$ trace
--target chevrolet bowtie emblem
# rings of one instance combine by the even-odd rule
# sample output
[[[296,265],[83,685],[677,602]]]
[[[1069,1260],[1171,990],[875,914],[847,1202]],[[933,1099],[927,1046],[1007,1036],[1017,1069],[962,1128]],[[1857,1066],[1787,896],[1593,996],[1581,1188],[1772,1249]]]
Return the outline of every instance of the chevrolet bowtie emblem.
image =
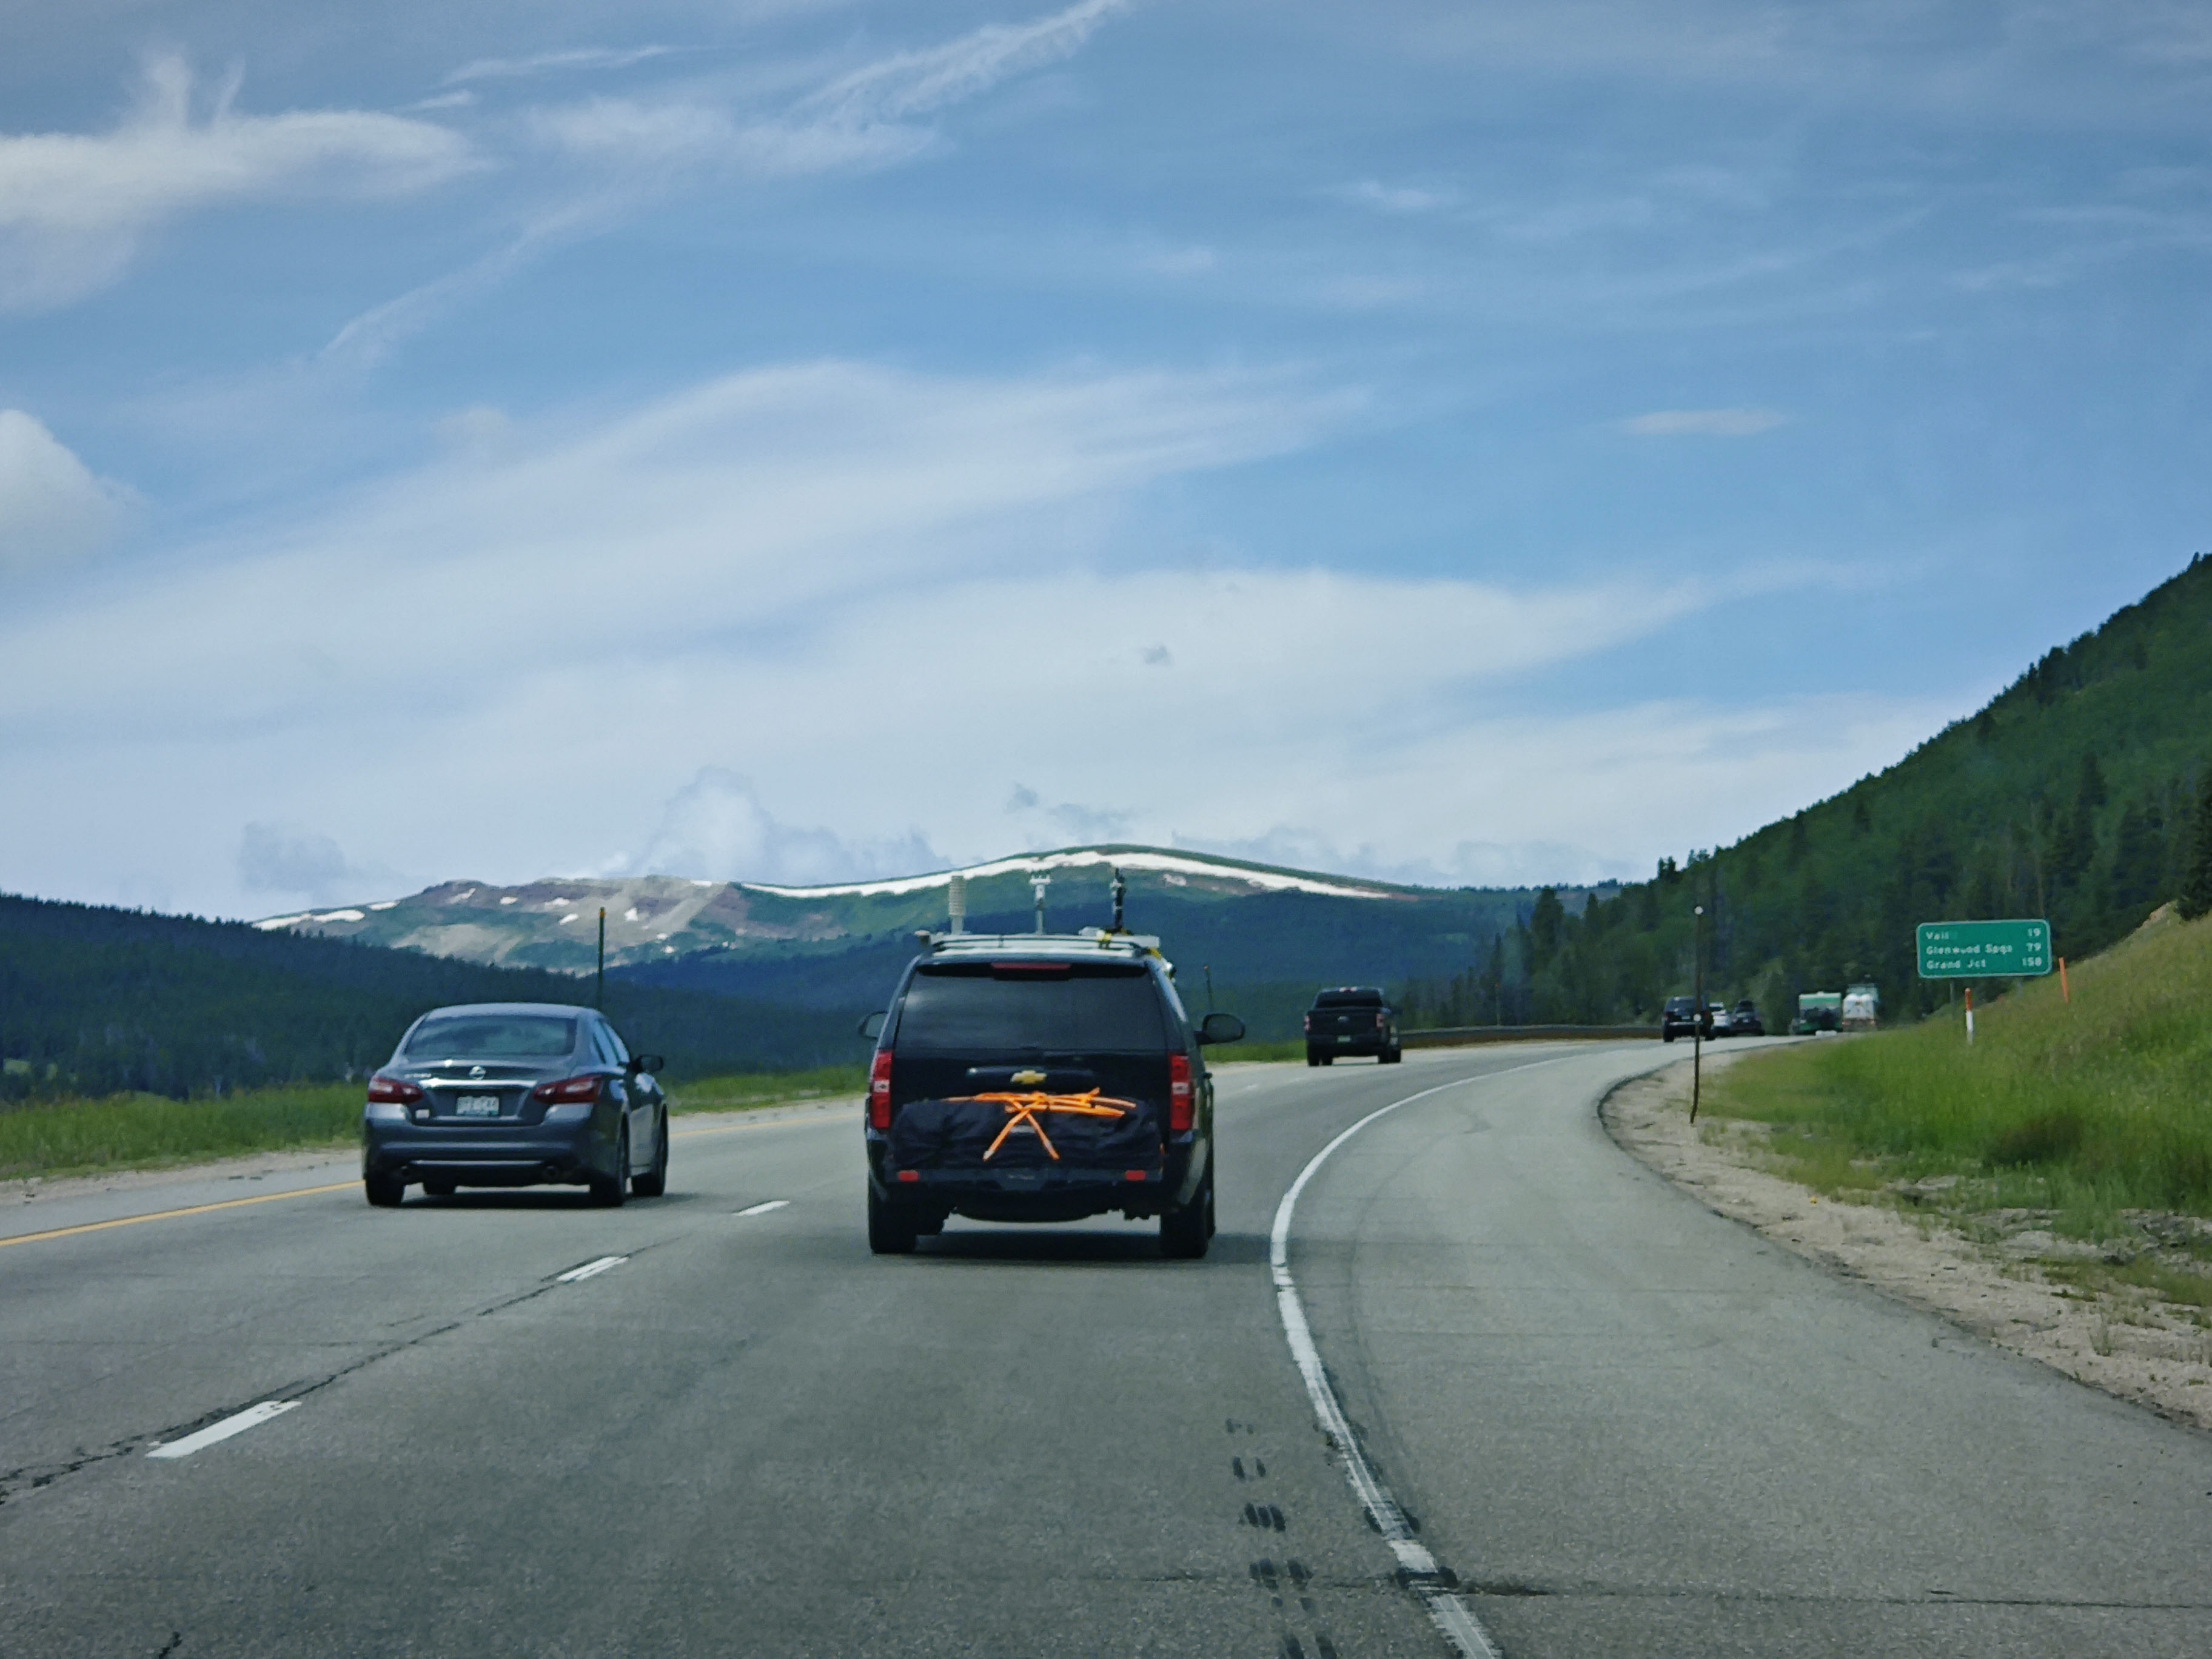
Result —
[[[1043,1084],[1047,1079],[1047,1073],[1034,1070],[1024,1070],[1013,1073],[1010,1079],[1012,1084],[1025,1085],[1036,1085]]]

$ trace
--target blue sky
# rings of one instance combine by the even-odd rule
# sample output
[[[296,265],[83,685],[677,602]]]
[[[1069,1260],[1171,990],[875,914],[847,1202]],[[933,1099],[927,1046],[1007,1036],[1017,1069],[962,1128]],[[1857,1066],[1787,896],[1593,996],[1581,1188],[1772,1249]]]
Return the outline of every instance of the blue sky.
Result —
[[[2212,12],[2179,3],[1465,3],[692,4],[398,0],[374,9],[99,0],[0,18],[0,888],[242,915],[467,878],[643,871],[795,881],[872,875],[1110,836],[1432,881],[1589,880],[1734,838],[1886,763],[2209,545]]]

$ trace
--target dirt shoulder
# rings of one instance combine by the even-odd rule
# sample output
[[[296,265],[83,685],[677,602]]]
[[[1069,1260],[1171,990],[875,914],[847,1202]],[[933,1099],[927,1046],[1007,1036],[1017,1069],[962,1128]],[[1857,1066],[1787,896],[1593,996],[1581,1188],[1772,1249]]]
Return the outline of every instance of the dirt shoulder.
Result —
[[[1893,1188],[1870,1202],[1825,1198],[1773,1171],[1761,1126],[1729,1121],[1688,1122],[1690,1075],[1687,1061],[1616,1087],[1601,1104],[1601,1119],[1610,1136],[1626,1151],[1719,1213],[1740,1221],[1832,1272],[1859,1279],[2014,1352],[2047,1364],[2069,1376],[2200,1428],[2212,1429],[2212,1331],[2152,1291],[2125,1285],[2094,1289],[2061,1281],[2074,1259],[2111,1260],[2103,1249],[2054,1238],[2028,1212],[1974,1218],[1975,1233],[1915,1206],[1913,1194]],[[1705,1061],[1709,1073],[1735,1057],[1722,1054]]]

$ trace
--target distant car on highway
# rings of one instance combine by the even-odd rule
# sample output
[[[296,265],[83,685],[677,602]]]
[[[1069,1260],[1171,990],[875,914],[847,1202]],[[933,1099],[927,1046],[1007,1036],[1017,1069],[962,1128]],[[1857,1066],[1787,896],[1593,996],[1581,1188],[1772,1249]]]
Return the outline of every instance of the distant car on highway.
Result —
[[[1735,1034],[1730,1012],[1725,1004],[1713,1001],[1707,1006],[1707,1024],[1706,1034],[1709,1038],[1717,1039]]]
[[[1661,1020],[1662,1040],[1671,1042],[1679,1037],[1712,1034],[1710,1012],[1701,1013],[1697,1000],[1689,994],[1669,997],[1663,1006]]]
[[[1731,1034],[1737,1036],[1764,1036],[1763,1021],[1755,1001],[1749,998],[1739,1001],[1730,1012],[1729,1024]]]
[[[939,1233],[951,1213],[985,1221],[1060,1222],[1116,1212],[1131,1219],[1158,1217],[1163,1252],[1171,1257],[1202,1257],[1214,1230],[1213,1093],[1202,1049],[1243,1038],[1243,1022],[1224,1012],[1189,1018],[1155,941],[1123,932],[1070,935],[951,935],[931,939],[903,974],[886,1014],[863,1022],[863,1035],[876,1035],[864,1124],[869,1245],[876,1254],[911,1253],[919,1237]]]
[[[1320,990],[1303,1019],[1308,1066],[1327,1066],[1340,1055],[1373,1055],[1380,1064],[1395,1064],[1403,1059],[1395,1009],[1388,1005],[1381,988],[1370,987],[1340,987]]]
[[[596,1010],[564,1004],[504,1003],[447,1006],[426,1013],[411,1024],[390,1060],[369,1079],[363,1121],[363,1182],[368,1203],[384,1207],[400,1205],[407,1185],[418,1184],[431,1196],[449,1196],[459,1188],[581,1184],[600,1205],[619,1206],[631,1194],[653,1198],[665,1192],[668,1164],[667,1102],[655,1075],[665,1064],[659,1054],[632,1054],[611,1023]]]

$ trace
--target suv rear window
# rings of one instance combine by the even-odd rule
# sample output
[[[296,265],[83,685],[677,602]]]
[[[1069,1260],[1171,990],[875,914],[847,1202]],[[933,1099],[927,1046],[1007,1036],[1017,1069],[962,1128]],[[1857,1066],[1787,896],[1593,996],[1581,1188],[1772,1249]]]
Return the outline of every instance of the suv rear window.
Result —
[[[405,1051],[410,1056],[481,1057],[566,1054],[574,1048],[575,1020],[553,1016],[509,1014],[453,1016],[426,1019],[407,1042]]]
[[[901,1006],[894,1042],[900,1054],[985,1054],[1025,1049],[1066,1053],[1161,1051],[1168,1046],[1164,1018],[1147,969],[1115,964],[975,964],[920,969],[910,981]]]

